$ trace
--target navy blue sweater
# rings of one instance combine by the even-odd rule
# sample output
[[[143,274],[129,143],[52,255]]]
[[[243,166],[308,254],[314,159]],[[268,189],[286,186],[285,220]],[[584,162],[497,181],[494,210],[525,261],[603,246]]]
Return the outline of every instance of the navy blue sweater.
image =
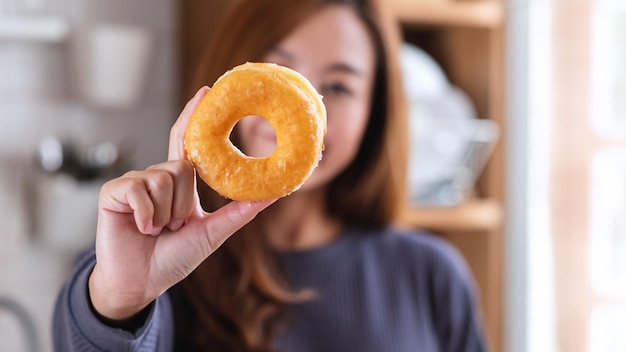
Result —
[[[286,271],[288,282],[295,288],[314,288],[317,299],[291,307],[289,325],[277,338],[276,347],[278,351],[316,352],[351,351],[425,351],[486,351],[480,316],[476,305],[473,280],[461,256],[445,241],[425,233],[402,231],[390,228],[382,232],[365,233],[354,230],[347,231],[336,241],[322,248],[303,251],[277,253]],[[54,346],[56,351],[173,351],[175,332],[171,295],[176,294],[175,289],[159,297],[152,305],[144,325],[133,333],[104,325],[91,312],[86,291],[88,277],[95,263],[95,255],[92,250],[79,261],[73,274],[59,295],[53,321]]]

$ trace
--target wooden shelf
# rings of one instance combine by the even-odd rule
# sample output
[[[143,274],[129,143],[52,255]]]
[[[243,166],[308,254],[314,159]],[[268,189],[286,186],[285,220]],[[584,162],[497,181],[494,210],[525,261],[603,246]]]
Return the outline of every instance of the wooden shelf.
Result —
[[[472,200],[454,207],[426,208],[411,206],[407,207],[400,217],[400,223],[403,225],[438,232],[463,231],[463,232],[474,231],[492,231],[498,228],[502,224],[503,218],[503,210],[501,205],[498,201],[489,199],[482,199],[480,200]]]
[[[470,1],[448,0],[388,0],[391,11],[398,17],[401,22],[408,24],[415,24],[461,26],[491,28],[497,27],[503,23],[504,13],[504,7],[502,2],[497,0],[478,0]]]
[[[451,83],[463,90],[475,105],[478,116],[487,117],[497,123],[502,131],[506,130],[504,102],[505,92],[505,27],[506,17],[505,0],[385,0],[402,26],[405,41],[418,46],[432,56],[442,67]],[[446,208],[407,206],[399,218],[399,225],[425,230],[439,235],[457,248],[469,264],[477,284],[481,308],[488,340],[489,350],[502,351],[504,346],[503,319],[505,315],[503,300],[503,253],[505,212],[504,207],[504,144],[501,140],[497,145],[476,186],[476,193],[480,198],[470,200],[457,206]]]

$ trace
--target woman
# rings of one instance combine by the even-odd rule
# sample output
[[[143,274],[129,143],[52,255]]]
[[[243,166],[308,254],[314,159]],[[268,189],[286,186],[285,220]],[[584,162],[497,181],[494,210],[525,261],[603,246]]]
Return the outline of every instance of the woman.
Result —
[[[398,32],[374,1],[290,0],[253,0],[244,2],[226,17],[205,57],[197,78],[202,85],[213,81],[226,70],[246,61],[270,61],[290,67],[306,76],[324,98],[329,120],[323,160],[300,190],[275,202],[242,203],[228,202],[200,183],[196,193],[193,171],[183,152],[182,137],[189,115],[208,88],[202,88],[188,104],[171,131],[168,161],[105,183],[100,194],[96,250],[80,260],[77,269],[59,297],[54,322],[55,347],[60,351],[84,350],[231,351],[485,351],[470,275],[457,253],[440,240],[426,234],[401,231],[390,226],[404,199],[406,130],[400,79],[396,59]],[[263,118],[247,117],[237,124],[232,139],[247,155],[266,156],[275,148],[273,130]]]

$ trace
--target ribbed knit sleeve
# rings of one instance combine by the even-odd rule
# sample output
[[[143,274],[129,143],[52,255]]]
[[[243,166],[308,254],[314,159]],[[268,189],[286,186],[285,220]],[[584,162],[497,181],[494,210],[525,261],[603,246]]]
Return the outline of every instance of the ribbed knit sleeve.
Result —
[[[168,352],[173,350],[174,329],[173,324],[173,314],[169,298],[166,294],[160,297],[151,305],[149,313],[144,324],[134,332],[127,331],[110,327],[102,323],[92,312],[87,294],[87,285],[89,276],[95,264],[95,252],[91,251],[82,256],[77,262],[74,272],[59,294],[55,308],[52,324],[54,351],[62,352],[112,351],[116,352],[133,351]]]
[[[478,311],[478,305],[473,278],[463,258],[453,247],[441,240],[432,238],[430,246],[428,263],[432,266],[429,271],[430,293],[432,300],[432,308],[433,320],[441,351],[451,352],[464,351],[462,352],[487,351],[483,336],[481,315]]]

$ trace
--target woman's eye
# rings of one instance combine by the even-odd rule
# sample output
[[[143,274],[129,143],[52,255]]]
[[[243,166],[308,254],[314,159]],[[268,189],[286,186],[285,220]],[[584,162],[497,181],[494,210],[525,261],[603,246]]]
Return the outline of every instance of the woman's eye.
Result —
[[[349,87],[344,84],[340,83],[328,83],[330,84],[325,84],[322,88],[323,92],[322,95],[341,95],[350,96],[352,95],[352,91]]]

